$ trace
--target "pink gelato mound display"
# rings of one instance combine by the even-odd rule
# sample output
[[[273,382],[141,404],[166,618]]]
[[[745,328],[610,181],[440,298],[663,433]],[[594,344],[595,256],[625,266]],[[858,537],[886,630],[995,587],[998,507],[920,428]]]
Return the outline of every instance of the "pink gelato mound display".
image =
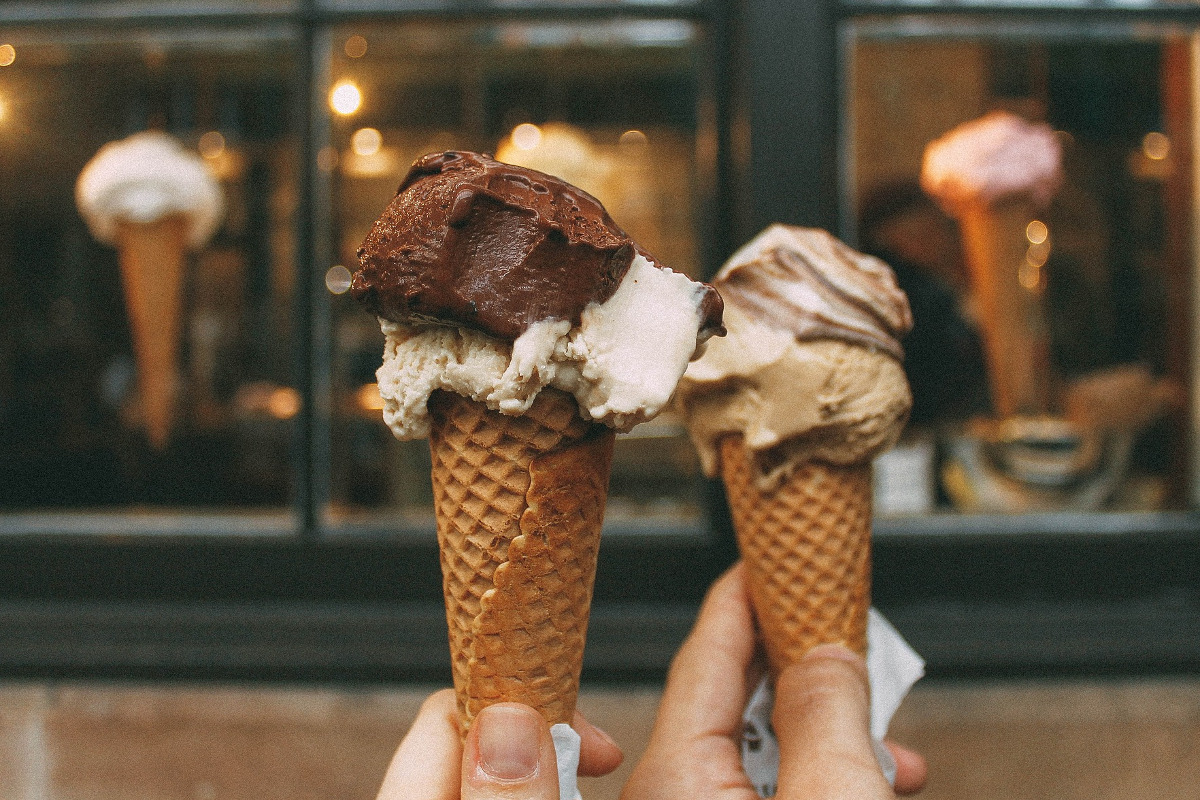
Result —
[[[1045,123],[1032,123],[1007,112],[996,111],[957,127],[927,146],[924,156],[921,179],[923,189],[954,217],[959,207],[975,203],[996,204],[1013,197],[1027,197],[1035,206],[1046,207],[1057,192],[1063,180],[1061,147],[1053,130]]]
[[[1045,123],[1031,123],[1009,113],[996,111],[961,125],[926,146],[921,176],[922,188],[959,222],[977,314],[983,335],[995,410],[1000,417],[1046,412],[1048,404],[1046,374],[1048,348],[1040,266],[1029,261],[1028,226],[1048,205],[1063,182],[1061,147],[1053,130]]]

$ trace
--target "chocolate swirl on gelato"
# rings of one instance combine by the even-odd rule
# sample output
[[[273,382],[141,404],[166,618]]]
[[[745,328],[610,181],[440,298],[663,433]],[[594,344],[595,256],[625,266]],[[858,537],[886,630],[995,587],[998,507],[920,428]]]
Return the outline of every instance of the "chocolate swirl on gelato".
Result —
[[[591,195],[550,175],[496,161],[488,155],[455,151],[426,155],[414,163],[395,196],[358,250],[361,268],[354,277],[351,293],[379,317],[396,322],[440,322],[478,330],[503,340],[514,341],[534,323],[557,318],[578,325],[584,307],[612,297],[639,249]],[[720,298],[710,289],[705,303],[706,327],[720,327]]]
[[[733,255],[714,281],[727,303],[741,307],[762,322],[793,333],[798,341],[833,339],[881,350],[901,360],[904,356],[899,340],[913,325],[907,298],[897,285],[892,271],[882,261],[855,251],[825,231],[807,230],[799,237],[783,225],[774,225]]]
[[[895,443],[908,417],[912,398],[904,375],[899,339],[912,325],[911,310],[889,267],[880,260],[856,252],[823,230],[773,224],[732,256],[714,282],[725,299],[726,338],[711,341],[702,357],[689,366],[679,384],[676,402],[686,421],[706,475],[717,474],[721,438],[736,433],[750,452],[755,482],[763,490],[777,486],[801,464],[812,461],[843,465],[865,463]]]

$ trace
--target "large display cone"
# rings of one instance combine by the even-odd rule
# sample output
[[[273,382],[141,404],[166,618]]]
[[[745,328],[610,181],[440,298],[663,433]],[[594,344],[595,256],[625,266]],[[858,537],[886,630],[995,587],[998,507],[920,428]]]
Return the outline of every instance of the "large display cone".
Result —
[[[150,443],[157,449],[162,449],[168,440],[174,415],[181,319],[182,288],[186,255],[186,219],[174,214],[151,223],[122,223],[119,227],[117,240],[128,314],[132,331],[142,412]]]
[[[1027,201],[1011,200],[995,204],[973,203],[959,209],[958,218],[973,289],[977,298],[995,410],[1001,417],[1045,411],[1048,388],[1045,373],[1048,363],[1046,324],[1040,288],[1022,286],[1019,273],[1026,261],[1029,244],[1026,234],[1027,224],[1036,218],[1036,208]]]
[[[841,643],[865,656],[867,616],[870,603],[871,464],[841,466],[819,462],[803,463],[777,487],[766,492],[756,484],[754,463],[740,436],[726,436],[720,442],[721,467],[740,551],[746,564],[748,584],[772,674],[801,659],[812,647],[824,643]]]
[[[549,723],[570,723],[576,703],[615,435],[607,427],[583,420],[572,396],[547,388],[523,416],[506,416],[454,393],[436,392],[430,400],[432,475],[454,681],[463,733],[480,709],[495,702],[519,701],[537,708]]]

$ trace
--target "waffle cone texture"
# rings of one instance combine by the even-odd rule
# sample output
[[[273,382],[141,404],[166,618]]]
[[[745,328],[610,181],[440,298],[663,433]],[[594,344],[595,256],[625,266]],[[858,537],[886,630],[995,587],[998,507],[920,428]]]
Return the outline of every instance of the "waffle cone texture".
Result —
[[[454,681],[463,733],[481,709],[496,702],[522,702],[535,708],[551,723],[570,722],[575,710],[614,442],[610,428],[581,419],[575,399],[563,392],[545,388],[523,416],[506,416],[470,399],[448,392],[437,392],[430,398],[432,479]]]
[[[815,461],[800,464],[778,486],[767,491],[755,483],[755,461],[739,436],[725,436],[720,443],[721,468],[739,547],[747,570],[751,599],[766,649],[771,673],[775,675],[820,643],[841,643],[865,656],[866,628],[870,597],[871,464],[866,463],[843,466]]]

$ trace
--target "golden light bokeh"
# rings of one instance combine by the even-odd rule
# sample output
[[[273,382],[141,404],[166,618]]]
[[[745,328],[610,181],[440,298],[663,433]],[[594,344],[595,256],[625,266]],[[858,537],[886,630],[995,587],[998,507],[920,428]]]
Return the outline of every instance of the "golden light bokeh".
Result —
[[[623,132],[619,138],[619,144],[623,147],[633,149],[646,147],[648,144],[648,138],[644,132],[634,129]]]
[[[376,412],[382,410],[385,405],[379,391],[378,383],[369,383],[361,385],[356,393],[356,403],[360,409],[370,412]]]
[[[1042,267],[1048,260],[1051,250],[1049,243],[1045,241],[1031,244],[1027,251],[1026,258],[1027,262],[1038,268]]]
[[[210,131],[205,133],[199,138],[198,145],[198,150],[203,157],[210,159],[218,158],[224,153],[226,146],[225,136],[218,131]]]
[[[6,44],[0,44],[0,67],[9,66],[15,62],[16,56],[16,51],[13,45],[5,43]]]
[[[331,293],[337,295],[344,294],[350,287],[352,280],[352,274],[349,269],[342,265],[335,265],[328,270],[325,276],[325,282],[327,290]]]
[[[352,35],[346,41],[344,45],[344,53],[350,58],[360,58],[364,56],[368,49],[368,43],[364,36],[358,35]]]
[[[344,116],[350,115],[358,111],[361,107],[363,98],[359,88],[353,81],[345,80],[336,84],[331,91],[329,101],[332,110]]]
[[[303,405],[300,393],[292,387],[279,387],[270,393],[267,403],[267,411],[273,417],[280,420],[286,420],[295,417],[300,411]]]
[[[1170,140],[1164,133],[1153,131],[1148,133],[1143,137],[1142,144],[1142,149],[1145,156],[1149,159],[1156,161],[1166,160],[1170,152]]]
[[[370,156],[379,152],[383,144],[382,135],[379,130],[369,127],[364,127],[354,132],[351,138],[351,148],[356,155],[363,156]]]
[[[1045,242],[1049,235],[1048,227],[1044,222],[1035,219],[1029,222],[1026,228],[1026,237],[1029,242],[1033,244],[1041,244]]]
[[[1040,266],[1034,264],[1027,261],[1020,265],[1018,272],[1018,280],[1021,286],[1028,291],[1035,292],[1041,288],[1041,275],[1042,271]]]
[[[332,172],[338,165],[340,158],[337,148],[330,146],[325,146],[320,149],[317,154],[317,162],[318,168],[324,172]]]
[[[527,151],[535,149],[539,146],[542,140],[542,131],[538,126],[531,123],[523,123],[516,126],[510,135],[513,146],[520,150]]]

